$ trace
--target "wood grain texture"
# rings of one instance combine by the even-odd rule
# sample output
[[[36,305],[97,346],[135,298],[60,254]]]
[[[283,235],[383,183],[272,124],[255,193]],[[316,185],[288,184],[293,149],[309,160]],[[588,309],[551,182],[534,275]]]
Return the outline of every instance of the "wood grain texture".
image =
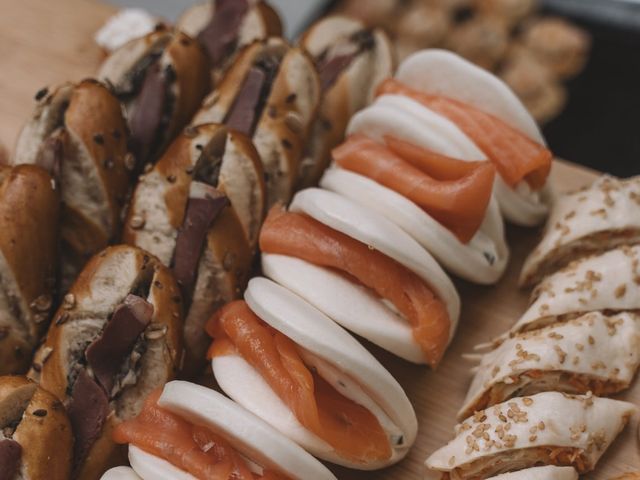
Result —
[[[452,438],[456,412],[462,404],[471,377],[469,370],[472,365],[461,358],[462,353],[471,352],[474,345],[484,342],[504,331],[523,313],[528,301],[528,292],[518,290],[515,283],[525,257],[537,241],[538,231],[509,227],[508,237],[512,252],[510,266],[503,279],[494,287],[480,287],[457,281],[462,301],[462,316],[457,334],[439,369],[435,372],[400,361],[375,348],[370,347],[403,385],[415,407],[421,426],[416,444],[406,459],[396,466],[377,472],[356,472],[335,469],[340,479],[412,480],[422,478],[424,458]],[[79,80],[95,71],[104,54],[92,41],[94,32],[115,9],[87,0],[0,0],[0,56],[2,64],[0,71],[0,141],[10,148],[20,127],[33,108],[33,95],[42,86],[68,80]],[[585,478],[605,480],[630,470],[640,470],[637,418],[604,456],[597,471]],[[559,191],[571,190],[591,182],[596,174],[581,167],[557,162],[553,171],[553,180]],[[636,381],[633,389],[618,397],[640,404],[640,384]]]

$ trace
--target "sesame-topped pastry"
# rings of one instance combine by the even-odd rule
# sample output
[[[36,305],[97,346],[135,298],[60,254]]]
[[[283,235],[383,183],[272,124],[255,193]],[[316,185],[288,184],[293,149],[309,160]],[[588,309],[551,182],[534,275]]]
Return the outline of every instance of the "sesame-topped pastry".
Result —
[[[577,396],[554,392],[547,392],[528,397],[517,398],[491,407],[477,413],[456,427],[456,436],[449,444],[433,453],[425,462],[429,470],[443,472],[443,480],[459,480],[485,478],[498,474],[541,465],[572,466],[581,474],[594,470],[597,462],[636,411],[636,407],[628,402],[596,397],[590,394]]]
[[[529,468],[513,472],[498,475],[487,480],[578,480],[578,472],[572,467],[560,467],[548,465],[550,466],[545,466]]]
[[[640,242],[640,176],[623,180],[608,176],[603,176],[587,188],[560,197],[555,204],[548,221],[542,240],[526,260],[520,276],[520,286],[527,286],[535,284],[546,275],[555,271],[572,261],[589,254],[601,252],[622,245],[630,245]]]
[[[640,309],[640,245],[632,247],[623,246],[599,255],[585,258],[573,262],[566,267],[544,279],[533,292],[532,301],[528,309],[510,330],[511,334],[523,331],[531,330],[579,316],[589,311],[610,311],[615,312]]]
[[[462,420],[475,412],[504,401],[516,395],[529,395],[550,390],[581,394],[590,391],[597,395],[611,395],[629,387],[640,361],[640,317],[636,314],[627,312],[608,317],[598,312],[592,312],[573,320],[531,332],[517,334],[483,357],[459,415]]]

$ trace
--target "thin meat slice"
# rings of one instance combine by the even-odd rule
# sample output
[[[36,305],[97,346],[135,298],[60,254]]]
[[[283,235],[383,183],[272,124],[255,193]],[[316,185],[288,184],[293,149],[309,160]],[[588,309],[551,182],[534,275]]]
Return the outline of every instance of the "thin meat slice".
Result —
[[[396,151],[362,135],[354,135],[333,151],[333,157],[339,166],[368,177],[410,199],[440,223],[449,229],[464,243],[471,240],[481,225],[491,198],[495,169],[489,162],[475,162],[465,173],[454,178],[453,173],[449,173],[445,167],[446,157],[434,156],[434,165],[430,164],[430,152],[422,149],[412,149],[400,141],[392,141]],[[432,171],[451,178],[440,180],[431,175]],[[411,154],[411,163],[397,153],[398,149],[405,154]],[[452,169],[461,170],[460,166],[452,159]]]
[[[209,357],[237,352],[258,371],[278,396],[291,410],[302,425],[327,442],[343,456],[355,462],[366,463],[390,458],[392,452],[387,436],[377,419],[369,410],[345,397],[305,365],[295,343],[283,334],[266,325],[249,308],[245,301],[239,300],[224,306],[207,324],[207,332],[215,339],[209,353]]]
[[[552,153],[544,146],[539,144],[493,115],[484,112],[471,105],[447,97],[420,92],[392,79],[388,79],[378,87],[377,94],[400,94],[411,98],[447,118],[458,126],[487,156],[491,160],[506,183],[513,188],[524,179],[532,189],[538,190],[543,187],[551,169]]]
[[[426,361],[433,367],[437,365],[445,351],[449,338],[451,323],[446,306],[420,277],[398,262],[376,250],[303,214],[287,212],[276,205],[269,213],[260,234],[260,247],[262,252],[293,256],[317,265],[336,269],[349,275],[375,292],[382,298],[390,301],[412,326],[413,337],[424,353]]]
[[[203,426],[194,425],[174,414],[158,406],[157,402],[161,394],[161,389],[157,389],[147,398],[140,414],[134,419],[119,424],[114,430],[113,438],[116,443],[132,444],[151,454],[166,460],[175,466],[199,479],[212,480],[253,480],[257,478],[269,478],[285,480],[280,476],[273,476],[273,471],[267,476],[258,476],[253,474],[242,457],[226,440]]]

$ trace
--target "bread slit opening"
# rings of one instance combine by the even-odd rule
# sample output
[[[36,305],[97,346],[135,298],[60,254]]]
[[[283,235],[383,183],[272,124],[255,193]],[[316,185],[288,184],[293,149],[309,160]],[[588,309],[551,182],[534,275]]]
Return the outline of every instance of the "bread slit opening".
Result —
[[[318,57],[316,62],[322,90],[326,91],[336,82],[339,77],[361,53],[371,50],[375,48],[375,39],[371,30],[367,29],[357,31],[348,37],[339,40],[325,49]]]
[[[213,13],[208,23],[198,35],[197,39],[204,47],[209,57],[212,67],[216,67],[222,64],[227,57],[234,51],[237,45],[239,31],[242,21],[249,10],[249,5],[247,0],[213,0]]]

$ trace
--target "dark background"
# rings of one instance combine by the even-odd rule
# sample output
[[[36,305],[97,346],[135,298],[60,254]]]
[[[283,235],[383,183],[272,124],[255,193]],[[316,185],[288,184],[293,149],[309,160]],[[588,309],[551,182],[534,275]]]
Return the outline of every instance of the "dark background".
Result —
[[[556,0],[547,2],[546,12],[564,14],[590,32],[593,40],[591,56],[584,72],[569,83],[569,101],[564,112],[545,127],[544,132],[552,149],[557,156],[620,176],[640,175],[640,4],[631,5],[611,0],[592,1],[586,0]]]

